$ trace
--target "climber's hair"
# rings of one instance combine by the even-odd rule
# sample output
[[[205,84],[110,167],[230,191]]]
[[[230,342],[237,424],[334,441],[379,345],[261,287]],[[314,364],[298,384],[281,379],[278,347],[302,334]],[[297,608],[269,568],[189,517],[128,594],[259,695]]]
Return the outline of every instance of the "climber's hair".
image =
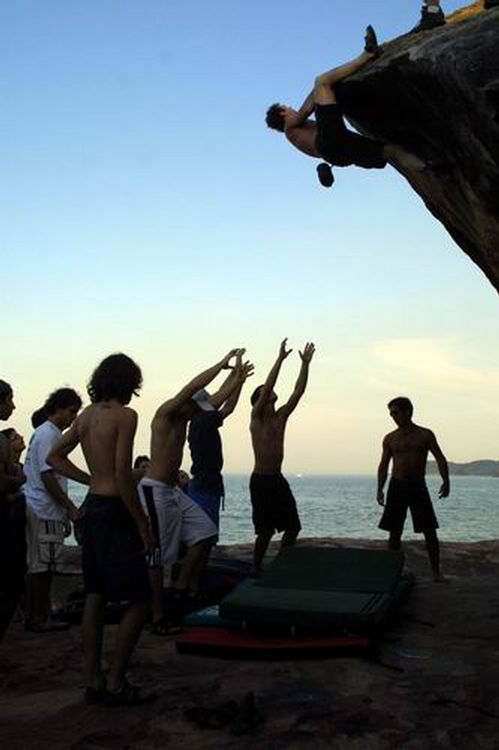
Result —
[[[279,103],[273,103],[269,108],[266,113],[265,119],[266,123],[269,128],[274,129],[280,132],[284,132],[284,128],[285,122],[282,110],[284,106]]]

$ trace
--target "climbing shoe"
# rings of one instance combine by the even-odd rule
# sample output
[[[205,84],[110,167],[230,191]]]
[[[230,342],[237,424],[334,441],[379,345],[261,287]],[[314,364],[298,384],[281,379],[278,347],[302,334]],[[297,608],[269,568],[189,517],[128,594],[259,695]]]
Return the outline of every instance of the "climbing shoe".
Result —
[[[317,167],[317,172],[319,180],[322,186],[326,188],[330,188],[334,182],[334,176],[331,169],[330,165],[325,162],[321,162]]]
[[[439,6],[432,6],[437,10],[430,10],[428,6],[424,6],[421,11],[421,21],[412,29],[410,33],[417,33],[433,29],[446,24],[445,15]]]
[[[364,39],[365,43],[364,50],[366,53],[371,54],[377,57],[381,52],[374,29],[371,25],[366,26],[366,31]]]

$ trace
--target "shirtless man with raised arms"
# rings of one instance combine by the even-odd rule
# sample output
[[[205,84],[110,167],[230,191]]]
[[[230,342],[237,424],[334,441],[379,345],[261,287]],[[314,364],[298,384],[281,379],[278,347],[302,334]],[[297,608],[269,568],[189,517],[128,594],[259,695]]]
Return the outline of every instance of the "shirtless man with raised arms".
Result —
[[[413,407],[411,401],[405,397],[397,397],[389,402],[388,407],[390,415],[397,425],[397,429],[386,435],[383,441],[382,457],[378,469],[378,479],[377,502],[386,507],[378,527],[390,532],[389,541],[389,549],[399,549],[407,510],[410,509],[415,533],[424,533],[430,563],[435,581],[443,580],[440,573],[439,544],[436,531],[438,524],[425,481],[426,464],[429,451],[434,456],[443,481],[438,496],[444,498],[448,496],[450,491],[448,465],[432,431],[414,424],[412,420]],[[384,489],[390,461],[392,461],[392,472],[385,506]]]
[[[84,511],[82,563],[86,594],[82,628],[86,686],[85,699],[87,703],[102,702],[110,706],[135,705],[146,702],[153,696],[140,696],[139,688],[127,682],[125,675],[131,655],[143,628],[150,591],[144,554],[151,552],[154,545],[148,520],[141,507],[132,470],[133,445],[137,424],[137,413],[126,405],[142,386],[142,374],[136,363],[124,354],[114,354],[103,360],[94,372],[87,389],[92,403],[78,416],[70,430],[65,433],[49,455],[48,462],[60,473],[76,481],[90,485]],[[127,602],[127,606],[120,621],[113,660],[106,682],[102,669],[101,658],[105,601]],[[81,471],[66,457],[80,443],[91,475]]]
[[[262,562],[269,543],[276,530],[284,532],[281,542],[281,548],[294,544],[301,528],[295,500],[288,483],[281,472],[284,455],[284,439],[287,420],[298,404],[305,391],[308,379],[309,366],[315,350],[314,344],[308,342],[300,354],[301,367],[294,389],[288,401],[276,410],[275,405],[277,398],[274,389],[282,364],[292,351],[287,349],[287,338],[281,342],[278,357],[265,382],[254,391],[251,398],[252,407],[250,429],[255,460],[253,472],[250,479],[250,491],[256,537],[254,550],[253,571],[258,576],[262,570]]]
[[[150,465],[138,487],[140,499],[152,522],[157,544],[149,572],[153,598],[153,628],[160,636],[167,627],[164,617],[163,596],[163,575],[165,567],[178,561],[180,544],[186,544],[187,552],[181,563],[179,575],[173,584],[171,593],[177,603],[182,604],[182,600],[197,591],[198,579],[211,547],[216,541],[217,527],[201,507],[189,498],[178,486],[178,474],[181,466],[188,422],[201,410],[213,410],[213,406],[201,392],[223,369],[230,369],[229,361],[235,357],[240,361],[240,354],[245,350],[233,349],[217,363],[194,378],[172,398],[164,402],[155,413],[151,426]],[[222,402],[229,395],[219,391]]]

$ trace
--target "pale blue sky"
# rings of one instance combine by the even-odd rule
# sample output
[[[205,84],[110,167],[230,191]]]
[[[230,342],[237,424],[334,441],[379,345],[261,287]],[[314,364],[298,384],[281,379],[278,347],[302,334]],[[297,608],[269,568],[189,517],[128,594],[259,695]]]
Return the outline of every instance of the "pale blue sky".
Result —
[[[409,0],[292,3],[281,0],[198,0],[182,3],[146,0],[4,0],[0,9],[2,59],[0,93],[7,116],[1,123],[2,219],[4,325],[0,376],[14,384],[18,408],[10,423],[29,435],[28,416],[54,387],[69,383],[83,393],[91,370],[102,356],[121,349],[137,359],[144,371],[137,450],[147,450],[148,425],[155,406],[233,346],[246,345],[258,369],[251,387],[262,381],[285,334],[296,349],[310,339],[318,345],[308,392],[289,429],[287,468],[292,471],[370,472],[377,462],[380,437],[391,427],[384,408],[388,398],[401,392],[415,398],[417,420],[435,429],[450,459],[497,457],[497,389],[499,381],[497,294],[395,171],[336,170],[336,185],[328,192],[318,186],[313,161],[292,151],[279,134],[269,131],[262,120],[267,106],[278,99],[299,106],[317,73],[359,54],[365,25],[373,22],[381,39],[397,36],[417,21],[420,4]],[[247,397],[226,431],[227,471],[250,470]],[[278,392],[284,395],[293,385],[299,359],[288,361]],[[448,13],[463,3],[447,1],[443,6]]]

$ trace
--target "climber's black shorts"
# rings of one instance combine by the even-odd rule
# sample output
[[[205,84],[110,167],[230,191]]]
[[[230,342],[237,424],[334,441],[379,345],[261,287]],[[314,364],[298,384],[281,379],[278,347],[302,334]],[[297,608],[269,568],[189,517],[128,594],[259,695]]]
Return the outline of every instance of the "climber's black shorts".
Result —
[[[379,528],[401,534],[402,532],[408,508],[411,512],[414,532],[419,533],[438,528],[438,524],[428,490],[424,480],[404,480],[392,478],[389,484],[385,509],[379,524]]]
[[[383,153],[384,149],[384,143],[360,135],[351,131],[346,128],[340,107],[336,104],[315,105],[315,112],[317,131],[315,145],[321,156],[333,166],[345,166],[354,165],[366,168],[385,168],[387,160]]]

